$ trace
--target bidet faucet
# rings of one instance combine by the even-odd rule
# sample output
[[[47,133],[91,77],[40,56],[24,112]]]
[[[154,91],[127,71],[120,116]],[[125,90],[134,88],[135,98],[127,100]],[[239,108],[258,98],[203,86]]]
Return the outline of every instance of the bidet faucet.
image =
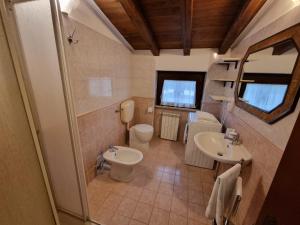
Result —
[[[115,152],[119,149],[111,144],[109,146],[109,151],[111,152]]]
[[[232,141],[230,142],[234,145],[239,145],[240,143],[240,135],[234,130],[233,130],[229,132],[226,132],[225,136],[224,134],[224,139],[227,139]]]

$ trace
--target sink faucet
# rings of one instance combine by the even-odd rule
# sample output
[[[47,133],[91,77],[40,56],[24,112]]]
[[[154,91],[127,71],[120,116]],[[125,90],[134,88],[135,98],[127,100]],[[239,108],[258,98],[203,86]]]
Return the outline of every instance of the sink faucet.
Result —
[[[109,151],[111,152],[115,152],[119,149],[111,144],[109,146]]]
[[[117,156],[117,151],[119,149],[111,144],[109,146],[109,151],[113,153],[114,153],[115,157]]]
[[[232,145],[239,145],[241,143],[240,140],[240,135],[233,129],[225,132],[227,133],[224,135],[224,139],[232,140],[231,141]]]

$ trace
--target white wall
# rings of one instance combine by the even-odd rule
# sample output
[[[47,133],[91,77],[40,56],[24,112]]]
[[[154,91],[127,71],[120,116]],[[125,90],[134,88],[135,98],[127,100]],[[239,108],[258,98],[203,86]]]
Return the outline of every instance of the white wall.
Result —
[[[211,64],[212,60],[213,53],[218,50],[210,49],[192,49],[191,52],[190,56],[183,56],[183,50],[179,49],[181,50],[161,50],[161,52],[159,56],[154,56],[155,62],[155,66],[156,70],[177,71],[207,71]]]
[[[267,26],[286,14],[290,11],[296,7],[298,7],[298,10],[300,10],[300,0],[274,0],[266,12],[259,19],[255,24],[251,30],[247,35],[246,38],[247,38],[254,34],[263,28]]]
[[[300,0],[268,0],[264,5],[259,11],[253,19],[244,30],[234,43],[233,47],[237,46],[242,40],[249,37],[268,26],[270,24],[279,19],[285,15],[289,13],[290,15],[293,11],[294,14],[298,14],[300,10]],[[284,27],[286,23],[281,23],[280,26]],[[296,20],[294,24],[297,22]]]
[[[213,55],[216,50],[212,49],[191,49],[191,56],[183,56],[183,50],[179,49],[174,50],[161,50],[160,55],[158,56],[154,56],[148,51],[136,51],[131,57],[132,65],[133,91],[132,95],[142,97],[155,97],[156,81],[156,71],[160,70],[167,71],[202,71],[206,72],[209,68],[212,63],[213,59]]]
[[[90,5],[87,0],[78,0],[79,2],[78,6],[72,9],[71,13],[68,16],[78,22],[103,35],[117,42],[121,43],[121,42],[117,36],[110,30],[100,18]]]

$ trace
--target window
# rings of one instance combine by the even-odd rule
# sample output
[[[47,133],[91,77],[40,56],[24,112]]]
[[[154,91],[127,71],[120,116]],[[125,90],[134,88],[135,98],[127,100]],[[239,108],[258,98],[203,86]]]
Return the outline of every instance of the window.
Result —
[[[187,108],[200,109],[204,81],[205,79],[205,73],[199,72],[178,72],[158,71],[157,88],[156,104],[158,105],[165,106],[183,108]]]
[[[165,80],[163,84],[163,86],[161,98],[161,105],[172,106],[180,107],[195,108],[196,98],[195,99],[196,89],[196,81],[191,81],[169,80]]]

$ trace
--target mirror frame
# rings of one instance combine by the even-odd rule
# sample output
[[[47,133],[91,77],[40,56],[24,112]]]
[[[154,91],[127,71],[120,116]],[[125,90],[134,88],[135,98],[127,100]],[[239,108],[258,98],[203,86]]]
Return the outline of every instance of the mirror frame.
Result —
[[[295,25],[284,30],[249,47],[246,53],[241,62],[235,89],[235,103],[238,107],[243,109],[251,114],[268,123],[272,124],[276,122],[294,111],[298,101],[300,93],[300,55],[300,23]],[[273,46],[274,45],[288,40],[292,40],[294,42],[295,46],[298,51],[298,55],[293,70],[291,81],[282,104],[270,112],[269,113],[261,110],[256,107],[249,104],[239,99],[238,95],[239,87],[244,65],[249,55],[259,51]]]

